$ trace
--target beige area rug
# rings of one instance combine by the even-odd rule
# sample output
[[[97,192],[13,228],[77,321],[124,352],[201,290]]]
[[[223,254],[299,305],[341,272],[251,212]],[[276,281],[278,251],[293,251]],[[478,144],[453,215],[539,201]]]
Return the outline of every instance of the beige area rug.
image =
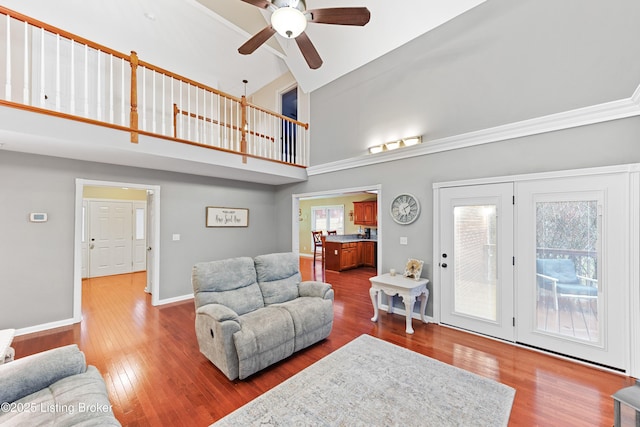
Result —
[[[368,335],[362,335],[217,422],[213,426],[448,426],[507,426],[515,393],[513,388],[446,364]]]

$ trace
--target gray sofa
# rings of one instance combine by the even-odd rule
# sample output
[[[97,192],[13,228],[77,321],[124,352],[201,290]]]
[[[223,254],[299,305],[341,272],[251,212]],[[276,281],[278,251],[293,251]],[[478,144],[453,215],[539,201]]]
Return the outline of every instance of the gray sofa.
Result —
[[[270,365],[288,357],[293,353],[325,338],[330,334],[333,322],[333,290],[329,284],[316,281],[301,281],[298,256],[293,253],[278,253],[258,256],[254,258],[244,257],[198,263],[193,267],[192,276],[196,312],[195,327],[200,351],[231,380],[238,378],[242,379]]]
[[[0,413],[0,426],[117,426],[121,425],[114,416],[103,378],[94,366],[87,366],[84,355],[76,345],[69,345],[18,359],[0,366],[0,402],[2,406]]]

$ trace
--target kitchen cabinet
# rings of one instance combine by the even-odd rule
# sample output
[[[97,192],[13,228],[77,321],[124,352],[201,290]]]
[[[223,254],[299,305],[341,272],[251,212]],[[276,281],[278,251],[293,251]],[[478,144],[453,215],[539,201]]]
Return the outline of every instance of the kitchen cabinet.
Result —
[[[340,263],[340,270],[344,270],[359,267],[358,249],[359,243],[357,242],[352,243],[343,243],[341,248]]]
[[[362,249],[361,260],[361,265],[372,267],[376,267],[376,251],[377,243],[370,241],[365,241],[360,244]]]
[[[360,202],[353,202],[354,206],[354,225],[373,226],[377,226],[377,201],[364,201]]]
[[[342,271],[363,266],[368,266],[375,267],[376,259],[375,255],[377,242],[373,241],[334,242],[325,240],[325,269],[335,271]]]

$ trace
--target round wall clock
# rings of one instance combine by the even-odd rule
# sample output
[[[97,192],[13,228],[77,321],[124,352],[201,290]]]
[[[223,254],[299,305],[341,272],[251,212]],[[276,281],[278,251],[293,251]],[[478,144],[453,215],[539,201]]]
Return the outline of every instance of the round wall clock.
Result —
[[[394,198],[391,204],[391,215],[394,221],[400,224],[405,225],[410,224],[416,220],[420,212],[420,206],[418,200],[413,195],[404,193],[406,194],[400,194]]]

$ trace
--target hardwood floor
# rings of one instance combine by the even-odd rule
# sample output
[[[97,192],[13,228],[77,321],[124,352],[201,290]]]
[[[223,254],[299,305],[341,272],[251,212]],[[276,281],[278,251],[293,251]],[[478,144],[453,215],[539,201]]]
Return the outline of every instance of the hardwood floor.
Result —
[[[14,346],[19,357],[75,342],[85,352],[88,363],[96,366],[105,378],[115,414],[123,426],[206,426],[261,394],[360,335],[368,334],[511,386],[517,390],[510,421],[510,426],[612,426],[613,415],[612,392],[633,383],[633,379],[566,361],[500,342],[433,324],[424,324],[414,319],[415,335],[405,335],[405,316],[381,312],[378,323],[370,322],[373,311],[370,303],[368,278],[376,275],[373,268],[363,268],[340,273],[326,271],[325,278],[335,289],[335,326],[329,338],[243,381],[230,381],[199,353],[194,331],[194,308],[192,300],[158,307],[151,307],[150,296],[144,293],[145,273],[86,280],[83,284],[83,321],[79,324],[50,331],[15,337]],[[314,271],[311,259],[301,258],[303,279],[311,279]],[[321,266],[315,270],[320,277]]]

